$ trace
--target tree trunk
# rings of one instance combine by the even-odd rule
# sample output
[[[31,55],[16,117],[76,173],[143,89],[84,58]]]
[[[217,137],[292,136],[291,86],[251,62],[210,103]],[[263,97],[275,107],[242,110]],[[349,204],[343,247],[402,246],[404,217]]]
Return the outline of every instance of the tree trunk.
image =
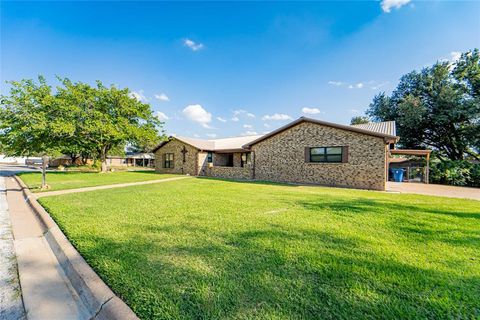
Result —
[[[76,165],[77,160],[79,157],[79,155],[74,153],[73,153],[71,154],[70,155],[71,161],[71,165]]]
[[[42,182],[41,189],[47,189],[48,187],[46,180],[46,171],[48,163],[49,158],[47,158],[49,157],[45,155],[43,156],[42,157]]]
[[[107,156],[107,151],[106,147],[102,147],[100,155],[101,161],[101,173],[106,173],[107,171],[107,164],[106,160]]]
[[[89,157],[88,154],[84,153],[81,154],[81,159],[82,165],[86,165]]]

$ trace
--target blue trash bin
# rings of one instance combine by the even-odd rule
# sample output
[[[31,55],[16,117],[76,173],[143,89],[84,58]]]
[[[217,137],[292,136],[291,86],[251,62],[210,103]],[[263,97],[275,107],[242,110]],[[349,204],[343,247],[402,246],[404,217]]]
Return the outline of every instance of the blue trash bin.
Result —
[[[394,181],[397,182],[401,182],[403,181],[403,177],[404,171],[403,169],[391,169],[393,173]]]

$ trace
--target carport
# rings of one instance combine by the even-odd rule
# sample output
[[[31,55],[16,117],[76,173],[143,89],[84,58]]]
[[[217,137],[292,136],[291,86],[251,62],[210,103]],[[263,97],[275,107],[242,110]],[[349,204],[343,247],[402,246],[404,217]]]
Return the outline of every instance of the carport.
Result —
[[[398,149],[389,150],[390,155],[388,161],[388,172],[390,177],[390,168],[400,168],[405,170],[403,182],[422,182],[428,184],[429,182],[429,162],[430,158],[431,150]],[[417,159],[424,157],[423,162]]]

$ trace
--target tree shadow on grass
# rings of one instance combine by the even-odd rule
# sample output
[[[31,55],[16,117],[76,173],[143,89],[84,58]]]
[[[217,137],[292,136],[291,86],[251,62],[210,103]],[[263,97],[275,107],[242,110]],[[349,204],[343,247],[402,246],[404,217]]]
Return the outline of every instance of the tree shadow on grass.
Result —
[[[398,198],[394,201],[359,198],[355,198],[347,199],[343,198],[340,200],[330,197],[330,198],[311,201],[299,201],[296,203],[308,210],[328,210],[334,213],[354,214],[373,213],[383,214],[398,211],[409,213],[413,213],[421,215],[426,214],[445,215],[459,218],[480,219],[480,210],[470,211],[460,211],[445,210],[437,208],[432,208],[431,203],[420,205],[412,205],[399,203]]]
[[[208,180],[219,181],[235,183],[242,184],[266,185],[271,186],[279,186],[298,187],[303,185],[284,182],[262,181],[264,180],[242,180],[234,179],[220,178],[212,177],[198,176],[197,179],[202,180]]]
[[[316,211],[327,211],[333,214],[348,217],[354,219],[359,215],[384,215],[389,217],[389,224],[391,229],[395,231],[414,242],[420,239],[423,241],[440,241],[458,246],[466,246],[472,248],[480,246],[480,228],[462,228],[460,224],[456,223],[457,219],[480,219],[480,211],[452,211],[432,208],[431,204],[428,207],[403,204],[386,200],[361,199],[339,200],[329,198],[320,200],[308,201],[300,201],[296,203],[307,210]],[[472,226],[475,222],[471,221]]]
[[[161,229],[150,226],[146,234],[161,230],[165,237],[164,241],[140,235],[121,240],[91,236],[80,237],[76,242],[85,258],[117,293],[144,319],[178,318],[207,319],[287,318],[296,319],[381,318],[466,318],[479,316],[478,295],[480,291],[480,279],[475,276],[459,276],[458,274],[411,266],[369,250],[368,244],[355,239],[343,238],[328,232],[270,226],[246,231],[226,232],[207,230],[197,230],[191,226],[168,225]],[[181,236],[195,231],[195,235],[188,239]]]

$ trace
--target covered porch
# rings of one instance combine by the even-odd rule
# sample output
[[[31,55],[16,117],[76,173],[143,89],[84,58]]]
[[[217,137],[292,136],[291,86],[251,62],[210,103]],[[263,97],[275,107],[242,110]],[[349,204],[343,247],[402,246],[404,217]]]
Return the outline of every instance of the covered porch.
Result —
[[[248,180],[252,178],[252,156],[250,152],[226,151],[222,151],[218,152],[208,152],[206,159],[208,166],[205,172],[207,176],[223,178]]]
[[[388,178],[387,181],[394,181],[394,170],[399,169],[403,170],[403,177],[401,182],[423,183],[428,184],[429,182],[429,163],[431,150],[396,149],[389,150],[389,154],[387,166],[387,174]]]

